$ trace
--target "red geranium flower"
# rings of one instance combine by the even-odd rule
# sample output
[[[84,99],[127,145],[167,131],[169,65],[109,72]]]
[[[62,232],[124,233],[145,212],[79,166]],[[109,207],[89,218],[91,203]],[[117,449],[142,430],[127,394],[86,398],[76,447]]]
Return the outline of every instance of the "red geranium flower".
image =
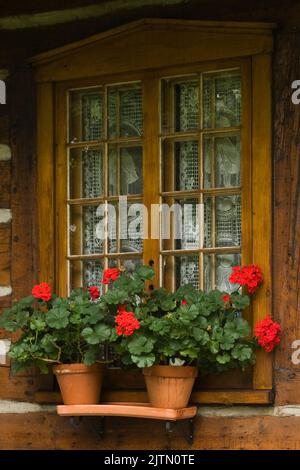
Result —
[[[232,268],[232,273],[229,278],[229,281],[233,284],[238,284],[241,286],[247,286],[248,292],[249,294],[253,294],[257,289],[259,285],[263,282],[263,278],[261,270],[258,265],[243,266],[245,267],[236,266]]]
[[[186,299],[183,299],[181,302],[182,305],[187,305],[187,303],[188,303]]]
[[[89,292],[92,300],[95,300],[99,298],[100,296],[100,291],[98,287],[96,286],[90,286],[88,289]]]
[[[270,316],[267,316],[266,318],[258,322],[255,327],[255,336],[257,340],[259,345],[264,348],[266,352],[271,352],[274,348],[274,347],[280,343],[280,336],[281,326],[277,323],[272,320]]]
[[[114,281],[117,280],[121,272],[120,269],[116,268],[109,268],[105,270],[103,274],[102,284],[110,284],[110,281]]]
[[[52,297],[51,288],[49,284],[43,282],[39,284],[34,286],[32,290],[32,294],[35,298],[44,300],[45,301],[49,301],[51,298]]]
[[[118,336],[124,335],[125,336],[131,336],[135,331],[136,330],[140,328],[140,323],[135,317],[134,312],[128,311],[126,311],[124,305],[120,305],[119,310],[118,308],[118,313],[115,320],[117,325],[116,328],[116,332]]]
[[[229,294],[224,294],[222,298],[225,303],[226,303],[230,302],[231,298]]]

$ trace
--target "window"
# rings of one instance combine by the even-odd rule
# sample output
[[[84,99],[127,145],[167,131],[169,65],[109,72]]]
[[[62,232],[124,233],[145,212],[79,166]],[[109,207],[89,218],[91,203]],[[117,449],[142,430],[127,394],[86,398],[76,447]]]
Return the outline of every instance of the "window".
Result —
[[[102,35],[83,44],[83,50],[75,46],[36,59],[38,87],[39,213],[40,261],[41,279],[55,281],[61,294],[67,294],[69,288],[100,283],[103,268],[123,265],[132,270],[138,263],[153,264],[156,271],[155,286],[164,285],[170,290],[189,282],[202,289],[218,288],[225,291],[232,290],[227,278],[234,264],[260,263],[265,274],[265,283],[247,316],[256,320],[270,308],[270,94],[270,62],[271,40],[269,28],[261,26],[234,30],[225,24],[222,33],[211,24],[182,22],[176,23],[153,20],[140,23],[137,29],[125,30],[124,37]],[[200,384],[200,399],[206,402],[267,403],[272,385],[272,370],[270,359],[262,354],[258,359],[256,367],[246,374],[232,374]],[[112,370],[107,380],[114,389],[132,388],[125,397],[137,400],[136,391],[144,386],[141,378],[134,370],[128,380],[121,371]],[[166,47],[176,39],[181,41],[177,58],[166,54]],[[53,223],[47,231],[43,225],[45,210]],[[122,47],[127,48],[127,69],[121,51]],[[49,250],[55,251],[55,259],[49,258]]]

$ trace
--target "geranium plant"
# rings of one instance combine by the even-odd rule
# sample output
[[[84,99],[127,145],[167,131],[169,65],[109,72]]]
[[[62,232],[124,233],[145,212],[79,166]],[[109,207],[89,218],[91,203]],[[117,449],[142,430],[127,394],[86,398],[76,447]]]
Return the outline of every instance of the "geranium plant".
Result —
[[[113,284],[109,292],[103,296],[102,301],[109,303],[113,299],[118,306],[116,320],[116,332],[119,337],[116,347],[125,365],[134,365],[141,368],[157,365],[197,365],[204,371],[216,372],[238,367],[243,369],[255,363],[255,349],[262,346],[268,353],[279,341],[280,326],[267,317],[265,321],[257,324],[254,337],[250,336],[251,330],[249,323],[242,316],[242,311],[250,305],[251,297],[264,280],[261,271],[257,264],[243,267],[234,267],[229,281],[236,286],[236,290],[230,294],[219,291],[202,292],[189,285],[182,286],[172,294],[161,288],[146,293],[142,281],[153,276],[153,271],[145,265],[142,269],[144,276],[135,285],[139,270],[135,275],[123,274]],[[247,288],[248,293],[242,293],[241,287]],[[136,286],[132,295],[133,286]]]
[[[0,326],[10,332],[19,332],[19,339],[11,344],[9,355],[12,360],[12,369],[16,372],[36,365],[43,372],[48,372],[49,365],[79,363],[90,365],[102,360],[102,351],[101,346],[108,342],[114,342],[117,337],[115,330],[114,315],[110,315],[108,311],[102,309],[98,300],[100,296],[99,288],[93,285],[88,289],[75,289],[67,299],[52,294],[50,286],[44,282],[33,287],[31,295],[15,303],[11,309],[5,311],[0,320]]]

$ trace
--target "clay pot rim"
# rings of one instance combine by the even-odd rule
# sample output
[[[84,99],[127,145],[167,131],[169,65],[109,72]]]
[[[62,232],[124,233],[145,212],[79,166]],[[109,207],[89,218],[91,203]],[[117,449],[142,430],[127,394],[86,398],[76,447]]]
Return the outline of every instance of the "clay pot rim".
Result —
[[[96,373],[101,372],[104,368],[104,364],[102,363],[97,363],[92,365],[88,365],[81,363],[74,363],[70,364],[59,364],[53,367],[53,371],[55,375],[60,374],[72,374],[77,373],[75,374]]]
[[[159,365],[155,365],[147,368],[142,369],[143,375],[150,376],[167,377],[172,378],[172,377],[176,378],[180,378],[197,377],[198,375],[198,368],[195,366],[187,366],[183,365],[183,366]]]

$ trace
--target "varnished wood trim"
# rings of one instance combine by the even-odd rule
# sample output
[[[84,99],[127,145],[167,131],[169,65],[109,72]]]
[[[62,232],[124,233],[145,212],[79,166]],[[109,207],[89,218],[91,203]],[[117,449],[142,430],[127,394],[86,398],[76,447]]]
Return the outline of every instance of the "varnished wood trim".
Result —
[[[272,390],[222,390],[210,390],[208,391],[197,391],[192,393],[190,402],[202,405],[213,404],[250,404],[254,405],[267,404],[271,403],[272,395]],[[104,401],[121,402],[138,402],[147,403],[148,399],[146,391],[138,390],[106,390],[108,391],[103,391],[101,399]],[[62,403],[62,399],[59,392],[37,392],[34,397],[35,402],[40,403]]]
[[[253,57],[253,70],[252,74],[253,80],[252,101],[253,105],[252,144],[252,161],[253,167],[252,171],[253,185],[252,197],[253,213],[253,261],[261,266],[264,277],[263,284],[254,296],[253,309],[253,320],[254,324],[268,314],[272,314],[271,277],[271,251],[272,229],[272,208],[271,204],[272,186],[271,143],[271,56],[265,54]],[[268,389],[272,387],[272,354],[258,351],[257,356],[257,362],[254,370],[253,385],[255,389]]]
[[[54,286],[55,280],[54,272],[55,260],[54,225],[54,187],[53,183],[54,179],[53,150],[54,146],[53,137],[54,124],[53,91],[53,86],[50,82],[37,85],[37,199],[39,258],[38,256],[39,273],[38,277],[40,282],[48,282]]]

